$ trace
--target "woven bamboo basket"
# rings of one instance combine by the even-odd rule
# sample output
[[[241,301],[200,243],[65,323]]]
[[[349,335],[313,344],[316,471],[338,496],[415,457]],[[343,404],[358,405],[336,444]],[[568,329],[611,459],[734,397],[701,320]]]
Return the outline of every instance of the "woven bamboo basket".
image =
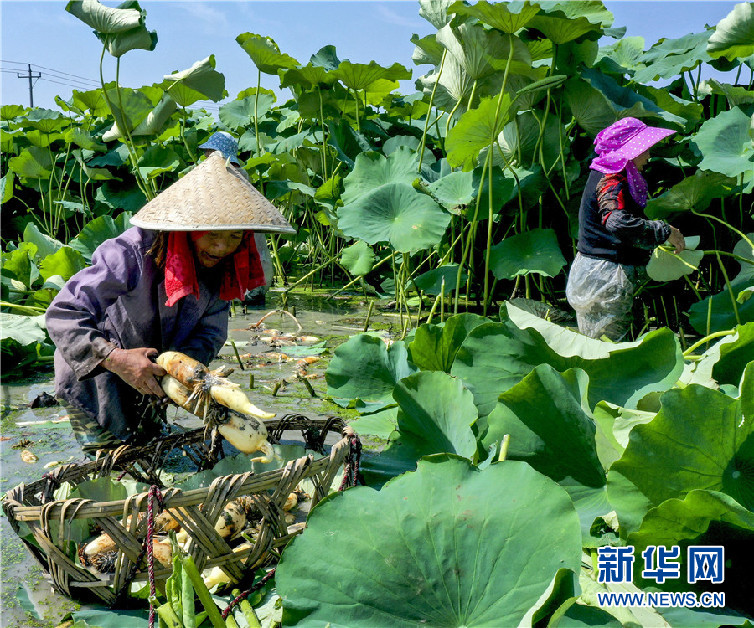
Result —
[[[206,459],[211,449],[204,441],[204,428],[170,435],[142,446],[122,446],[114,450],[100,453],[94,462],[63,465],[48,473],[38,481],[19,485],[6,493],[2,507],[16,533],[22,536],[22,523],[29,528],[38,546],[25,540],[25,544],[44,570],[45,576],[57,590],[69,597],[116,606],[129,592],[131,583],[148,581],[148,574],[144,558],[148,518],[138,513],[146,513],[150,504],[157,508],[148,491],[123,500],[103,502],[81,499],[55,500],[52,493],[65,480],[72,485],[116,472],[161,488],[163,510],[168,510],[190,537],[185,548],[200,570],[219,565],[232,579],[239,580],[259,566],[275,562],[281,548],[301,530],[289,533],[282,508],[287,498],[303,478],[313,482],[312,507],[327,494],[335,476],[349,459],[354,435],[339,418],[313,420],[301,415],[287,415],[277,420],[265,421],[270,443],[279,442],[284,432],[300,432],[307,449],[323,453],[321,459],[308,455],[287,463],[282,469],[255,474],[251,472],[217,477],[209,487],[183,491],[178,488],[161,486],[158,475],[161,464],[172,450],[180,447],[195,463]],[[114,573],[105,575],[93,573],[70,558],[65,549],[71,541],[71,522],[82,519],[109,534],[118,547]],[[262,515],[258,536],[250,548],[235,552],[213,527],[227,503],[241,496],[251,496]],[[154,579],[165,580],[173,571],[155,562]],[[330,431],[342,437],[325,454],[325,441]]]

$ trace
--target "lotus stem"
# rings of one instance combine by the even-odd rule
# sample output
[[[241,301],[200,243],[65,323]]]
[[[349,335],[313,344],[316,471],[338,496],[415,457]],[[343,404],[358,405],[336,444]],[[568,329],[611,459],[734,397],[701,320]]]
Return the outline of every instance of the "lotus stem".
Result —
[[[258,120],[258,106],[259,92],[261,88],[261,70],[258,69],[258,75],[257,86],[255,96],[254,126],[255,130],[256,145],[257,151],[257,156],[261,156],[261,141],[259,133]]]
[[[245,368],[242,361],[235,342],[233,339],[229,338],[228,341],[231,345],[233,349],[240,368],[241,370],[245,370]]]
[[[368,308],[364,325],[363,330],[363,332],[367,332],[369,327],[371,315],[373,310],[374,305],[374,301],[373,299],[369,301],[369,303]]]
[[[694,351],[703,345],[716,338],[724,337],[733,335],[738,332],[735,330],[723,330],[725,331],[720,331],[709,334],[703,338],[696,342],[686,349],[683,353],[683,357],[686,358],[690,357]]]
[[[510,441],[510,435],[506,433],[501,441],[500,451],[497,458],[498,462],[502,462],[506,460],[508,452]]]
[[[425,123],[419,150],[419,162],[417,172],[420,172],[423,159],[424,150],[426,145],[426,138],[428,130],[430,115],[438,83],[442,75],[443,68],[447,53],[447,49],[444,49],[437,78],[433,87],[428,107],[427,113],[425,117]]]
[[[731,286],[727,272],[724,266],[718,253],[716,253],[716,257],[720,268],[724,278],[727,289],[729,293],[737,324],[741,326],[741,322],[738,310],[737,305],[736,299]]]

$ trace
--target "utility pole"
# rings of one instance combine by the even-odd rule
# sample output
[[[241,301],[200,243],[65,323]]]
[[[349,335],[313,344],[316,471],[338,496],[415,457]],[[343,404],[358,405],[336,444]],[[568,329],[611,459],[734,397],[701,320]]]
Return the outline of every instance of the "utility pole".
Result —
[[[33,86],[32,79],[37,79],[41,77],[41,73],[32,74],[31,65],[27,64],[28,71],[28,75],[17,74],[17,78],[28,78],[29,83],[29,87],[30,107],[34,108],[33,97]]]

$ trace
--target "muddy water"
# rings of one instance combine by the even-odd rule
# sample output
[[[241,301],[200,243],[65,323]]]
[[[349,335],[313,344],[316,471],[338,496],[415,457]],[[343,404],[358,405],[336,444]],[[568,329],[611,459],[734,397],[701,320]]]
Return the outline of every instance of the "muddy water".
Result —
[[[233,346],[225,346],[211,368],[227,364],[237,369],[229,378],[241,384],[255,405],[282,415],[290,413],[305,414],[312,417],[336,414],[341,410],[323,399],[326,388],[324,371],[334,348],[350,336],[363,330],[366,313],[366,303],[358,297],[327,300],[323,294],[305,293],[288,297],[288,308],[295,313],[303,335],[316,337],[326,345],[319,361],[308,365],[307,372],[314,396],[304,383],[296,377],[297,358],[284,355],[287,349],[291,354],[302,349],[274,345],[265,339],[271,334],[253,331],[248,328],[272,309],[281,305],[280,293],[271,291],[265,309],[244,309],[237,306],[230,322],[230,335],[245,367],[241,371]],[[27,405],[42,392],[53,394],[52,372],[45,372],[33,380],[2,384],[2,440],[0,444],[0,492],[4,492],[20,483],[38,480],[46,471],[47,463],[78,461],[85,459],[72,434],[63,409],[59,406],[32,410]],[[79,604],[51,590],[38,564],[15,534],[4,516],[0,516],[0,540],[2,573],[0,599],[0,627],[55,626],[70,612],[79,608]],[[371,316],[371,329],[381,329],[386,335],[399,328],[399,320],[392,312],[375,309]],[[298,331],[296,323],[287,316],[277,313],[265,319],[263,326],[281,333]],[[182,410],[170,409],[168,418],[186,427],[197,427],[200,423]],[[34,453],[38,461],[29,464],[20,458],[24,448]],[[29,605],[33,606],[40,620],[25,611]],[[301,346],[310,346],[319,344],[311,340]]]

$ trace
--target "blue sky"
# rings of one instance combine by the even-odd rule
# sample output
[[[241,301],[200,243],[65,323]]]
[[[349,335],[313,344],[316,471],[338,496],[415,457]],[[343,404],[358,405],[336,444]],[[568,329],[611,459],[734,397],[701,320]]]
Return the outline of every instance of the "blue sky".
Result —
[[[412,71],[414,79],[428,71],[430,66],[415,66],[410,59],[414,48],[410,41],[411,34],[427,35],[435,29],[418,14],[418,2],[406,0],[383,1],[353,0],[324,1],[316,0],[294,1],[268,0],[240,1],[161,1],[143,0],[139,3],[147,12],[147,28],[158,31],[159,43],[154,51],[131,51],[122,58],[120,83],[131,88],[162,81],[163,75],[186,68],[214,53],[218,70],[224,74],[230,99],[240,91],[256,84],[257,71],[250,59],[235,41],[237,34],[250,32],[272,37],[283,51],[304,64],[324,45],[335,45],[340,58],[362,63],[374,60],[386,66],[398,61]],[[28,80],[16,77],[27,72],[27,62],[43,76],[34,83],[34,105],[54,109],[54,95],[69,98],[73,89],[85,90],[98,86],[100,45],[88,27],[64,11],[66,1],[0,0],[1,46],[0,103],[29,105]],[[721,0],[700,2],[664,1],[608,1],[604,4],[615,16],[614,26],[627,26],[627,36],[644,36],[646,49],[661,38],[674,38],[703,30],[705,23],[714,25],[729,13],[736,3]],[[115,77],[114,59],[106,54],[105,81]],[[278,88],[277,77],[262,76],[263,87]],[[401,92],[414,92],[413,80],[404,83]],[[217,111],[217,105],[211,104],[206,108]],[[113,2],[104,2],[109,6],[118,6]]]

